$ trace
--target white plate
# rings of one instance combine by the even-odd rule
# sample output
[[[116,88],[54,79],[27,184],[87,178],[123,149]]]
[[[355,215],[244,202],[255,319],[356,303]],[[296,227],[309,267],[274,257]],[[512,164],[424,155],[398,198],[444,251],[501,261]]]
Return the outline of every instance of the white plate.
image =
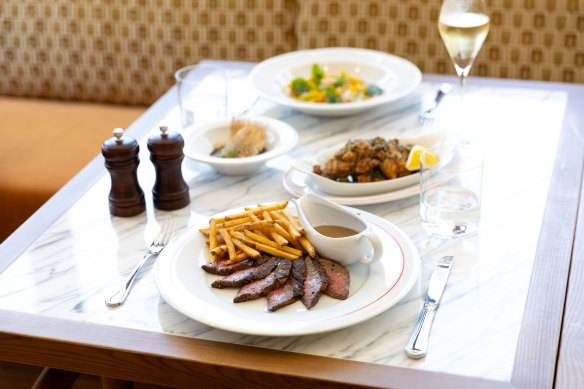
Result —
[[[338,182],[314,173],[313,168],[314,165],[324,166],[328,160],[332,158],[336,152],[345,146],[346,142],[325,150],[315,156],[294,161],[292,167],[306,174],[310,180],[324,192],[330,195],[345,196],[364,196],[390,192],[405,188],[419,183],[419,172],[414,173],[407,176],[383,181],[366,183],[358,183]],[[400,144],[408,144],[419,145],[429,148],[436,146],[439,142],[444,141],[447,136],[443,133],[435,133],[417,137],[407,137],[398,138]]]
[[[231,301],[237,292],[236,288],[220,289],[211,288],[210,283],[221,276],[211,275],[202,270],[201,266],[208,261],[208,250],[203,236],[198,231],[198,227],[204,227],[209,223],[205,220],[169,244],[158,258],[155,269],[155,279],[161,295],[171,306],[188,317],[210,326],[229,331],[246,334],[272,336],[288,336],[318,333],[339,329],[356,324],[380,314],[401,300],[416,282],[419,266],[419,254],[413,242],[400,230],[388,221],[369,213],[351,209],[366,219],[383,241],[383,258],[372,265],[355,264],[348,266],[351,274],[350,294],[346,300],[337,300],[323,295],[317,305],[308,311],[300,301],[273,312],[266,311],[266,298],[236,304]],[[241,212],[241,207],[221,214]]]
[[[414,196],[419,194],[419,184],[386,193],[358,196],[340,196],[328,194],[324,192],[304,173],[292,168],[286,172],[283,178],[283,185],[286,191],[294,196],[299,197],[308,193],[314,193],[336,203],[346,205],[359,205],[376,204],[394,201]]]
[[[215,157],[210,155],[214,148],[214,144],[219,141],[224,141],[229,138],[231,118],[224,118],[212,121],[199,126],[192,126],[185,129],[184,134],[185,142],[184,153],[188,158],[211,165],[220,172],[227,175],[244,175],[253,173],[262,167],[265,162],[289,151],[297,145],[298,135],[295,129],[286,123],[270,118],[257,116],[249,118],[253,122],[257,122],[265,125],[268,138],[267,151],[256,156],[240,158],[225,158]]]
[[[354,48],[324,48],[320,49],[297,51],[277,56],[266,60],[257,65],[250,74],[250,81],[255,90],[261,97],[281,105],[290,107],[309,114],[325,116],[342,116],[354,114],[404,97],[414,91],[421,82],[422,75],[419,69],[412,63],[402,58],[378,51]],[[369,84],[375,84],[383,89],[383,94],[363,101],[333,104],[304,102],[292,98],[286,94],[287,85],[295,78],[299,77],[306,78],[310,76],[312,65],[316,63],[325,68],[326,72],[338,74],[342,70],[353,76],[359,77]]]

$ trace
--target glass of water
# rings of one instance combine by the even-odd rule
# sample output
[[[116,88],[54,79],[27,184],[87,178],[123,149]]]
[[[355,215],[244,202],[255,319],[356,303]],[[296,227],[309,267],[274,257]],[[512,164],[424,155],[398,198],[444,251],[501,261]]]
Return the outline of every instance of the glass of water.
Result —
[[[447,144],[428,150],[421,155],[420,206],[422,224],[425,229],[438,237],[451,239],[466,237],[477,232],[480,220],[484,159],[482,153],[472,148],[464,146],[454,146]]]
[[[191,125],[195,124],[199,125],[211,120],[227,116],[229,109],[229,81],[227,69],[216,65],[204,64],[192,65],[180,69],[175,73],[175,77],[177,85],[180,110],[181,114],[181,122],[183,129]]]

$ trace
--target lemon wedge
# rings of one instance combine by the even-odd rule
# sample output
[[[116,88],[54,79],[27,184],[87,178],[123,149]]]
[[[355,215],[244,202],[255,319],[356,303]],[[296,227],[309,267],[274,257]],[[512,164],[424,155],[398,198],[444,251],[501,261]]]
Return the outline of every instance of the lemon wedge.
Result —
[[[408,159],[406,163],[406,168],[411,171],[416,171],[420,169],[420,157],[427,149],[426,147],[419,145],[414,145],[411,150],[409,154]],[[424,154],[424,163],[428,165],[434,164],[438,162],[438,157],[432,152]]]

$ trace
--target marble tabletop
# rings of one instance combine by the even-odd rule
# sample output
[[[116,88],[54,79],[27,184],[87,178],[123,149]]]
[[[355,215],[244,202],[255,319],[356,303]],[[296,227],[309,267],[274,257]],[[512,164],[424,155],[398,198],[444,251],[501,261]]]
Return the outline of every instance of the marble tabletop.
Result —
[[[323,118],[306,115],[262,100],[254,106],[254,112],[285,121],[298,131],[299,143],[293,151],[269,162],[260,172],[248,177],[225,177],[208,166],[185,159],[182,172],[190,188],[191,204],[185,208],[170,212],[154,210],[151,193],[155,175],[144,138],[140,140],[139,181],[146,195],[147,212],[128,218],[111,217],[108,211],[109,176],[105,174],[0,275],[0,309],[71,320],[279,350],[509,382],[511,378],[521,324],[563,117],[567,102],[567,93],[556,89],[528,89],[472,83],[472,78],[465,93],[465,121],[476,133],[486,154],[481,227],[478,235],[461,240],[443,240],[433,237],[421,228],[418,196],[379,204],[354,206],[388,220],[410,237],[420,254],[421,267],[414,286],[399,303],[372,319],[343,329],[314,335],[274,337],[252,336],[214,329],[182,315],[162,299],[155,283],[153,266],[148,266],[138,280],[125,304],[116,308],[105,307],[104,298],[121,283],[139,260],[161,224],[170,214],[176,218],[179,237],[214,214],[231,208],[292,198],[281,183],[294,159],[307,156],[352,137],[388,137],[415,136],[423,132],[452,130],[458,116],[458,95],[448,95],[437,112],[436,121],[421,129],[417,115],[434,93],[438,84],[424,81],[415,93],[397,102],[358,115],[340,118]],[[431,270],[441,255],[455,255],[455,262],[433,327],[427,358],[419,360],[407,359],[403,349],[414,328],[423,300]],[[246,84],[245,71],[232,71],[234,107],[244,107],[255,98]],[[179,111],[176,106],[159,122],[151,124],[151,135],[163,124],[180,131]]]

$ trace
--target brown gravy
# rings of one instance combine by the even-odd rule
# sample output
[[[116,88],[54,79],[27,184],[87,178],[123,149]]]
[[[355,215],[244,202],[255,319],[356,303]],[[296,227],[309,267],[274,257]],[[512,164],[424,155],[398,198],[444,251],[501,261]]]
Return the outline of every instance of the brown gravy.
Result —
[[[328,225],[322,225],[313,228],[321,234],[333,238],[341,238],[350,236],[355,235],[359,233],[359,231],[344,227],[340,226]]]

